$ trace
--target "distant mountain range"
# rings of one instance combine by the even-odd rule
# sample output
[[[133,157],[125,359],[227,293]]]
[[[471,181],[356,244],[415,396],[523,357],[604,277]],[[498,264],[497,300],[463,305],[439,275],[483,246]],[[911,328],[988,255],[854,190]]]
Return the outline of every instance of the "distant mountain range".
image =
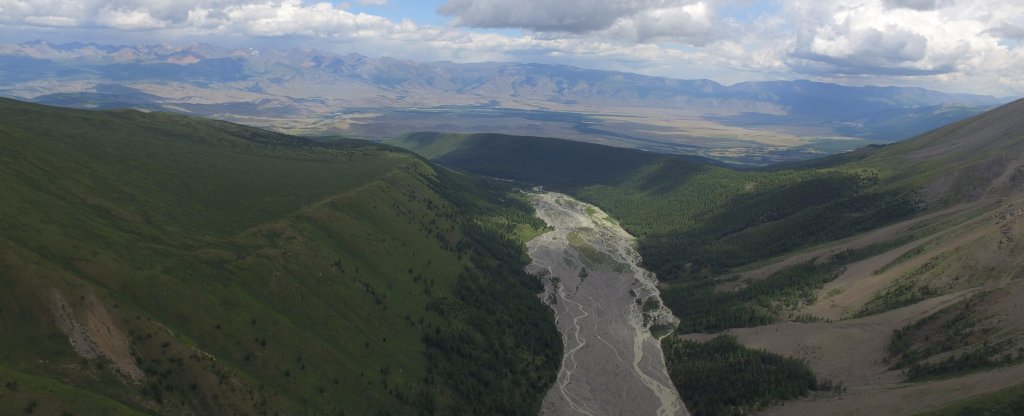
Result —
[[[977,113],[1009,100],[988,96],[946,93],[918,88],[888,87],[853,87],[806,81],[748,82],[725,86],[710,80],[684,80],[546,64],[421,62],[299,49],[226,49],[204,44],[175,47],[160,45],[115,46],[77,43],[59,44],[36,41],[14,45],[0,45],[0,95],[56,105],[89,108],[136,108],[198,114],[292,132],[345,134],[368,138],[385,138],[416,130],[464,131],[542,134],[623,146],[687,152],[687,147],[716,147],[722,139],[734,146],[762,145],[788,148],[809,143],[765,139],[749,131],[764,131],[807,139],[838,136],[883,141],[896,141]],[[484,109],[491,112],[462,124],[444,124],[431,117],[397,117],[401,123],[380,114],[398,109],[443,109],[450,116],[466,109]],[[574,123],[509,115],[507,109],[583,114],[598,117]],[[694,120],[737,128],[712,143],[701,142],[709,135],[694,125]],[[542,125],[543,131],[523,131],[525,122],[494,122],[496,116]]]

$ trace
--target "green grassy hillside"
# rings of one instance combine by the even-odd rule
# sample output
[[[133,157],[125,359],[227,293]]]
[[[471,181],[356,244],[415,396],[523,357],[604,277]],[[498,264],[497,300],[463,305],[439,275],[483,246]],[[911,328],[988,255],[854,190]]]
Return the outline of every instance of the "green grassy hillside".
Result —
[[[535,299],[540,284],[524,274],[521,242],[506,237],[543,226],[506,185],[435,168],[416,156],[386,147],[354,142],[326,144],[225,123],[157,113],[75,111],[0,100],[0,283],[0,408],[51,414],[532,414],[558,369],[561,343],[547,308]]]
[[[832,166],[824,168],[751,171],[735,171],[699,160],[562,140],[489,134],[459,135],[424,133],[400,137],[386,142],[428,155],[443,165],[481,174],[546,186],[569,193],[610,211],[640,242],[645,264],[665,280],[682,280],[714,274],[812,244],[844,237],[912,214],[918,210],[914,196],[897,188],[882,187],[875,169]]]

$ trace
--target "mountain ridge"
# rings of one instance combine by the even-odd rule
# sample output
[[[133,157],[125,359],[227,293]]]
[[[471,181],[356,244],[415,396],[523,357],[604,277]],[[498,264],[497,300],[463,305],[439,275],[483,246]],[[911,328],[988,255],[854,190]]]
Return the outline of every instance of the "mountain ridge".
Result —
[[[685,79],[653,76],[621,71],[597,70],[561,64],[522,63],[493,61],[469,63],[456,63],[452,61],[436,61],[422,62],[388,57],[372,58],[358,53],[336,54],[313,49],[291,49],[283,51],[273,48],[240,48],[228,49],[202,43],[179,47],[162,44],[152,45],[106,45],[75,42],[55,45],[39,40],[20,44],[0,46],[0,53],[7,55],[22,55],[40,59],[103,59],[113,63],[182,63],[179,56],[192,56],[199,59],[248,58],[271,56],[266,62],[291,64],[304,67],[317,66],[342,72],[350,71],[359,74],[362,68],[377,66],[384,67],[402,65],[432,70],[449,69],[471,74],[474,69],[496,69],[500,71],[523,67],[543,70],[556,74],[568,71],[582,72],[603,78],[640,80],[659,86],[676,85],[686,87],[689,92],[710,94],[723,91],[730,91],[738,95],[743,92],[773,96],[798,94],[809,88],[830,89],[841,87],[846,91],[885,92],[931,96],[926,102],[933,104],[949,103],[951,99],[969,104],[982,105],[994,104],[1003,98],[965,93],[945,93],[920,87],[866,86],[847,87],[839,84],[806,80],[742,81],[727,86],[709,79]],[[461,83],[462,89],[470,89],[471,84]],[[195,64],[199,61],[184,64]]]
[[[1006,99],[968,94],[950,94],[913,87],[853,87],[804,80],[748,82],[726,86],[711,80],[687,80],[549,64],[502,62],[473,63],[425,62],[303,49],[222,48],[203,44],[176,47],[165,45],[112,46],[37,42],[0,46],[0,94],[57,105],[85,108],[133,107],[194,114],[304,135],[338,134],[379,140],[414,131],[489,132],[519,135],[552,136],[666,152],[694,154],[727,160],[729,154],[740,154],[739,163],[765,164],[771,161],[810,157],[851,149],[873,141],[891,142],[988,109]],[[139,94],[104,92],[114,85]],[[546,112],[543,117],[524,117],[522,111]],[[429,116],[444,113],[444,122]]]

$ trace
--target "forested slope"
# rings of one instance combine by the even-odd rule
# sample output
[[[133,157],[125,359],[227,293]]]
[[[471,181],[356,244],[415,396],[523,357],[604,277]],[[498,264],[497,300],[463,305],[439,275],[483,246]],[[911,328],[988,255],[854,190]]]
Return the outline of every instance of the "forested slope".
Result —
[[[47,414],[534,414],[557,371],[562,346],[548,309],[535,298],[540,284],[523,272],[522,242],[508,238],[544,227],[506,185],[437,168],[404,151],[363,143],[325,144],[226,123],[157,113],[76,111],[0,100],[0,375],[0,408]]]
[[[709,275],[812,244],[840,238],[910,215],[918,209],[916,195],[902,189],[882,186],[876,169],[840,167],[752,171],[735,171],[699,158],[687,158],[562,140],[488,134],[462,135],[419,133],[396,138],[386,143],[417,151],[444,165],[486,175],[552,187],[569,193],[608,210],[633,234],[639,237],[645,264],[659,275],[660,280],[679,280],[695,274]]]

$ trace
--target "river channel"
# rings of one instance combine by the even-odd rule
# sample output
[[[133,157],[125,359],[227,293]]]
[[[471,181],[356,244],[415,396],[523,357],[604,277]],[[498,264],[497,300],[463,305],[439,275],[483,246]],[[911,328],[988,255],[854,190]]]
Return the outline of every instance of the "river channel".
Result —
[[[636,250],[636,240],[599,208],[558,193],[541,192],[529,194],[537,215],[554,229],[526,243],[532,261],[527,270],[545,281],[545,291],[541,298],[555,311],[556,323],[563,339],[564,355],[556,383],[545,397],[541,411],[542,416],[583,415],[688,415],[685,407],[667,373],[663,354],[654,335],[665,336],[678,321],[662,303],[654,275],[639,266],[640,257]]]

